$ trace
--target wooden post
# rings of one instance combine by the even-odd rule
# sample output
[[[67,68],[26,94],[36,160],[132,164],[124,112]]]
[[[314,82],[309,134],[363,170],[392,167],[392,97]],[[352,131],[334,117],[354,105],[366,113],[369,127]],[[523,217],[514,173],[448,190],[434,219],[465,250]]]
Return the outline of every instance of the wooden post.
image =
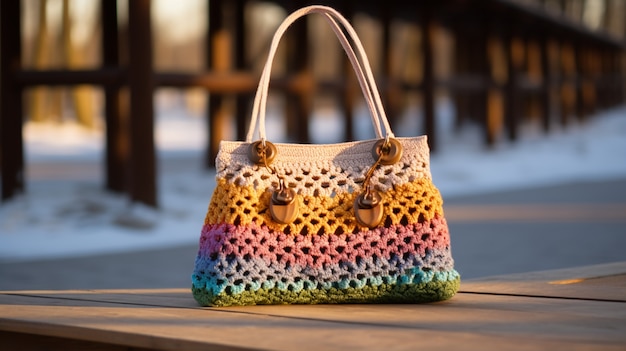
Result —
[[[609,80],[609,84],[607,85],[607,89],[610,93],[608,94],[607,107],[609,107],[621,104],[624,100],[625,96],[624,96],[620,86],[626,78],[625,74],[620,69],[619,59],[620,51],[613,49],[607,49],[606,56],[606,60],[607,60],[604,72],[604,77]]]
[[[587,119],[588,115],[586,100],[586,89],[587,81],[585,60],[586,62],[587,49],[579,42],[577,42],[574,47],[574,60],[576,81],[575,85],[576,105],[575,105],[577,117],[579,121],[583,121]]]
[[[344,118],[344,141],[351,141],[355,139],[354,130],[354,107],[356,103],[358,94],[357,85],[354,71],[348,57],[343,50],[339,50],[340,59],[342,63],[339,68],[342,74],[345,86],[342,94],[337,95],[342,111]],[[353,3],[348,1],[341,2],[340,10],[347,19],[351,20],[354,14]]]
[[[601,86],[599,70],[599,48],[591,43],[590,43],[587,49],[587,53],[585,61],[585,69],[586,77],[584,89],[585,104],[585,108],[588,114],[594,114],[598,111],[599,97],[599,93],[601,90]]]
[[[568,125],[571,114],[573,113],[576,100],[576,87],[575,82],[576,78],[575,73],[575,63],[573,46],[568,42],[562,39],[559,47],[561,80],[560,85],[560,122],[563,127]]]
[[[454,42],[454,59],[453,57],[454,67],[452,77],[467,74],[467,58],[466,41],[461,39],[462,27],[456,23],[453,24]],[[451,91],[454,101],[455,116],[454,119],[454,128],[455,132],[460,131],[463,125],[467,116],[467,97],[464,92],[461,92],[459,88]]]
[[[355,139],[354,128],[354,107],[356,103],[358,92],[357,94],[356,84],[352,76],[346,73],[354,73],[347,57],[342,66],[344,73],[344,77],[345,87],[343,93],[337,96],[340,98],[340,103],[344,118],[344,141],[351,141]],[[343,55],[343,50],[341,52]]]
[[[129,178],[129,192],[132,201],[140,202],[150,206],[157,207],[156,180],[156,168],[154,134],[153,89],[154,91],[151,24],[151,0],[130,0],[128,4],[129,44],[129,79],[130,101],[129,133],[130,137]]]
[[[233,1],[235,7],[234,12],[235,40],[234,46],[235,66],[236,69],[241,71],[246,69],[246,60],[245,51],[246,47],[245,26],[245,5],[246,1],[242,0]],[[236,132],[238,140],[244,140],[247,130],[247,124],[250,118],[249,104],[252,95],[247,93],[238,94],[236,98]]]
[[[421,19],[421,29],[422,35],[421,42],[423,59],[422,74],[422,95],[424,122],[424,129],[427,136],[429,146],[432,152],[436,152],[437,146],[437,140],[435,116],[435,84],[433,56],[433,45],[434,25],[432,19],[432,10],[427,3],[420,11]]]
[[[617,105],[618,104],[622,104],[626,102],[626,50],[613,50],[611,53],[611,60],[612,74],[615,74],[614,80],[615,78],[616,100],[612,102]]]
[[[611,52],[612,58],[612,71],[615,75],[615,86],[617,90],[616,99],[613,104],[621,104],[626,102],[626,51],[614,50]]]
[[[118,192],[122,192],[126,191],[126,168],[128,160],[128,144],[120,111],[121,107],[120,87],[119,84],[111,85],[104,85],[104,113],[106,129],[105,142],[105,186],[107,190]],[[102,47],[102,64],[104,68],[120,67],[119,54],[118,23],[117,18],[117,1],[101,1]]]
[[[22,99],[22,88],[15,80],[15,75],[21,68],[21,20],[20,1],[1,1],[0,6],[0,47],[2,54],[0,61],[0,170],[2,177],[2,200],[8,200],[19,192],[23,192],[25,187],[24,180],[24,159],[22,129],[22,118],[23,114]]]
[[[207,65],[210,71],[215,72],[226,72],[231,68],[232,56],[232,36],[227,25],[229,19],[227,11],[228,4],[224,1],[209,1],[209,23],[207,39],[208,41],[207,46],[210,51],[207,55]],[[207,110],[208,130],[207,129],[208,140],[207,151],[205,154],[205,165],[208,167],[214,167],[220,141],[224,138],[223,132],[225,129],[230,113],[225,95],[210,92],[208,102],[209,106]]]
[[[545,133],[549,132],[551,125],[552,101],[552,93],[553,89],[552,84],[554,79],[553,75],[551,57],[551,48],[549,39],[544,36],[540,36],[541,64],[542,83],[543,85],[541,92],[542,106],[542,126]]]
[[[483,130],[483,135],[484,141],[487,146],[492,146],[495,142],[495,134],[496,130],[493,122],[497,120],[497,116],[489,114],[496,111],[495,106],[497,100],[490,91],[491,77],[491,72],[488,51],[488,31],[487,24],[472,22],[477,28],[466,35],[465,39],[468,43],[468,65],[472,73],[475,74],[480,82],[476,88],[471,88],[469,93],[468,110],[471,116],[475,121],[479,122]]]
[[[620,76],[617,70],[613,71],[612,58],[612,51],[607,48],[603,48],[600,53],[601,57],[601,61],[599,69],[600,70],[601,88],[598,93],[599,101],[601,105],[601,108],[605,109],[610,107],[614,104],[618,104],[619,101],[616,97],[619,92],[619,88],[616,83]]]
[[[508,76],[506,86],[506,115],[505,120],[508,140],[514,141],[518,139],[517,128],[520,118],[520,111],[522,107],[520,96],[520,91],[519,87],[520,81],[520,71],[523,64],[523,60],[524,52],[523,43],[520,38],[515,38],[512,34],[508,34],[506,41],[506,56]]]
[[[598,76],[596,67],[597,49],[592,43],[587,43],[585,47],[585,51],[582,62],[582,70],[584,78],[582,82],[581,90],[583,102],[583,108],[587,117],[591,116],[597,112],[598,94],[598,85],[597,78]]]
[[[490,54],[490,29],[493,25],[493,23],[488,24],[483,24],[476,41],[476,45],[474,49],[478,67],[478,71],[484,84],[479,89],[479,99],[477,99],[477,114],[483,122],[484,138],[486,145],[490,147],[494,145],[503,119],[502,113],[502,96],[501,92],[494,88],[492,73],[491,69],[492,63],[492,58]]]
[[[454,50],[454,71],[453,76],[465,76],[470,73],[469,64],[469,48],[468,41],[465,39],[463,31],[463,26],[459,24],[454,24],[454,39],[455,43]],[[455,122],[454,126],[455,132],[459,132],[464,124],[469,114],[469,101],[468,92],[463,89],[456,89],[456,91],[452,91],[455,103]]]
[[[37,19],[38,25],[36,37],[36,42],[34,50],[33,64],[33,68],[40,70],[48,69],[51,56],[49,52],[50,45],[48,36],[47,5],[47,0],[40,0],[38,4],[38,14]],[[25,96],[26,104],[28,107],[28,117],[31,122],[39,122],[43,121],[53,113],[47,105],[47,99],[49,95],[52,95],[49,87],[41,86],[37,86],[32,88],[30,92]],[[54,94],[60,93],[55,90]]]
[[[403,93],[403,91],[398,87],[397,82],[393,74],[392,61],[392,28],[392,3],[381,2],[380,12],[383,32],[382,39],[382,55],[384,78],[382,89],[387,117],[392,128],[394,128],[399,114],[399,108]]]
[[[312,74],[309,63],[309,48],[308,25],[308,18],[304,17],[293,24],[286,35],[287,53],[287,76],[291,78],[296,77],[298,82],[295,87],[292,85],[287,88],[286,114],[287,136],[290,140],[302,143],[310,143],[309,126],[309,119],[312,108],[314,91],[311,87],[308,80],[312,78]],[[300,7],[301,3],[297,2],[291,5],[296,5]],[[297,9],[288,7],[291,11]]]

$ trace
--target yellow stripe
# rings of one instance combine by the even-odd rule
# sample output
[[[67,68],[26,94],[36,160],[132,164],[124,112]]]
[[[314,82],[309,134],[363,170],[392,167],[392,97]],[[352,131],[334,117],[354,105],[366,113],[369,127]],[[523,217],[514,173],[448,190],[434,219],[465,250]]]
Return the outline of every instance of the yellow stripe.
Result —
[[[358,193],[344,193],[338,194],[333,197],[321,196],[298,196],[299,206],[299,216],[293,223],[286,225],[275,223],[271,218],[268,207],[271,194],[264,189],[255,189],[250,186],[240,186],[219,178],[213,194],[205,220],[205,224],[212,223],[225,223],[247,225],[253,222],[259,225],[266,225],[272,229],[294,234],[303,233],[314,234],[320,231],[327,233],[347,233],[354,232],[357,226],[353,211],[353,203]],[[392,225],[399,224],[411,224],[431,220],[437,213],[443,215],[442,200],[439,192],[429,179],[418,179],[411,182],[396,186],[383,194],[384,216]]]

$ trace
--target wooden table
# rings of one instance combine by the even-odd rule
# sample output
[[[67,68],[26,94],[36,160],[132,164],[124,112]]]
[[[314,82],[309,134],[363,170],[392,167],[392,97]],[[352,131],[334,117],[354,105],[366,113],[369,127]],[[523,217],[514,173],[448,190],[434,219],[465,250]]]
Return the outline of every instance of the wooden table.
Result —
[[[419,305],[357,305],[267,306],[221,308],[200,308],[193,300],[188,289],[45,291],[0,291],[0,350],[56,349],[69,350],[240,350],[247,349],[296,350],[398,350],[433,349],[526,350],[530,349],[569,350],[587,349],[608,350],[626,350],[626,262],[596,266],[496,277],[463,282],[460,293],[447,302]]]

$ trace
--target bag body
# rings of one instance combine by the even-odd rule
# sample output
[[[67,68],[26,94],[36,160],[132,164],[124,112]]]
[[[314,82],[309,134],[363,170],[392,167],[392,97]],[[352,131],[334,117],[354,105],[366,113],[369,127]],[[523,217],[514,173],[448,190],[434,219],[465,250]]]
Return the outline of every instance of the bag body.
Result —
[[[452,297],[459,289],[460,275],[455,271],[450,246],[450,238],[442,207],[442,197],[432,182],[429,164],[429,150],[425,136],[398,139],[391,133],[364,53],[349,24],[334,10],[321,6],[309,6],[285,20],[284,31],[294,19],[314,11],[324,14],[335,30],[340,22],[358,47],[355,55],[342,32],[335,31],[355,66],[379,139],[323,145],[272,144],[264,139],[264,109],[272,57],[272,49],[257,92],[250,131],[246,142],[221,141],[216,162],[216,185],[202,229],[192,280],[192,295],[202,306],[273,304],[362,303],[410,303],[440,301]],[[258,118],[260,141],[251,142]],[[384,137],[380,128],[381,122],[386,132]],[[283,34],[278,29],[275,41]]]

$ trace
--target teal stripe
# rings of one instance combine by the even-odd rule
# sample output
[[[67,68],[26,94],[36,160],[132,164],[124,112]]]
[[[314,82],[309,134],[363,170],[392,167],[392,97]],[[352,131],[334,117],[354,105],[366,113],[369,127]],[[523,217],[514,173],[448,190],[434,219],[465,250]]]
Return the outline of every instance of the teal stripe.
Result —
[[[359,279],[355,278],[346,278],[335,281],[317,282],[306,279],[302,279],[286,283],[278,279],[270,279],[263,281],[242,281],[237,284],[233,283],[229,284],[228,280],[218,277],[203,276],[196,274],[192,275],[193,286],[199,289],[203,289],[212,294],[217,295],[224,293],[231,295],[241,294],[245,291],[272,290],[270,289],[285,290],[296,292],[315,290],[319,289],[328,290],[333,288],[338,289],[343,289],[354,288],[359,289],[369,286],[379,286],[387,284],[402,284],[406,285],[428,283],[434,281],[442,282],[455,280],[459,278],[459,274],[455,270],[439,272],[429,271],[423,271],[417,267],[405,270],[405,274],[367,277]]]
[[[223,306],[269,304],[319,304],[342,303],[419,303],[439,301],[449,299],[458,291],[460,284],[460,278],[457,272],[448,272],[448,278],[456,278],[444,281],[432,280],[427,283],[396,284],[366,285],[360,288],[350,287],[344,289],[336,288],[293,291],[289,289],[282,290],[278,288],[266,289],[260,289],[256,291],[245,290],[238,294],[226,293],[214,294],[209,290],[200,287],[192,286],[193,297],[203,306]]]

